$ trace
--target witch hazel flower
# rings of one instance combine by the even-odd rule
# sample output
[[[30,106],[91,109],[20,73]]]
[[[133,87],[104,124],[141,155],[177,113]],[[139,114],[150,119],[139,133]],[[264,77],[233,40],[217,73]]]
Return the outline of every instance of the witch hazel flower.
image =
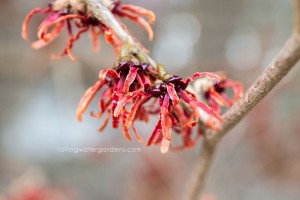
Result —
[[[121,51],[120,58],[112,69],[101,70],[99,74],[99,81],[87,90],[80,102],[77,111],[77,119],[82,122],[82,116],[85,112],[97,93],[100,93],[99,107],[100,111],[98,113],[90,112],[94,118],[99,118],[105,113],[105,119],[99,129],[101,131],[105,128],[111,118],[112,120],[112,127],[117,129],[121,123],[123,135],[129,140],[132,140],[128,129],[132,128],[139,142],[143,141],[136,129],[134,123],[138,121],[148,122],[150,115],[158,115],[159,119],[147,143],[147,147],[153,144],[160,144],[163,154],[168,151],[170,145],[172,129],[183,137],[183,145],[176,149],[190,148],[195,145],[202,132],[202,127],[198,127],[198,134],[195,139],[192,136],[193,129],[198,124],[204,125],[214,129],[218,129],[222,119],[217,113],[202,101],[198,100],[196,96],[187,90],[188,85],[197,78],[206,77],[219,81],[218,75],[207,72],[197,72],[192,76],[185,79],[175,75],[168,74],[162,65],[158,65],[156,71],[150,66],[145,59],[136,48],[126,44]]]
[[[220,78],[220,82],[216,82],[208,81],[200,83],[201,84],[197,86],[201,91],[202,89],[202,94],[204,94],[204,98],[208,103],[208,104],[216,113],[220,113],[222,107],[231,107],[235,101],[239,99],[243,94],[243,85],[241,82],[234,80],[228,79],[227,75],[225,73],[221,72],[217,72],[216,75],[217,73]],[[227,94],[227,90],[232,90],[232,97]]]
[[[162,65],[158,65],[158,71],[159,75],[164,81],[158,85],[148,89],[147,92],[151,94],[154,97],[159,98],[159,102],[160,110],[158,123],[148,141],[147,146],[157,143],[161,143],[161,152],[164,153],[168,151],[171,139],[171,132],[173,128],[179,130],[181,129],[185,147],[193,146],[193,143],[191,139],[192,129],[199,121],[201,117],[199,110],[206,112],[210,117],[206,120],[206,124],[212,128],[217,129],[216,123],[211,123],[217,121],[222,122],[221,117],[214,112],[211,108],[204,103],[200,101],[191,93],[186,89],[190,82],[201,77],[209,77],[218,80],[218,76],[212,73],[206,72],[198,72],[184,80],[179,76],[167,74]]]
[[[37,8],[29,12],[23,23],[22,32],[22,36],[24,40],[28,41],[29,39],[28,33],[29,23],[31,21],[32,17],[39,13],[47,15],[43,22],[38,26],[37,32],[38,40],[31,44],[32,48],[39,49],[44,47],[53,41],[62,33],[63,29],[67,30],[68,37],[66,46],[61,54],[57,56],[51,56],[55,59],[67,55],[73,60],[77,60],[71,50],[75,42],[79,40],[82,34],[90,30],[90,36],[92,40],[94,52],[99,50],[99,37],[103,34],[107,42],[113,45],[116,53],[118,54],[122,46],[121,40],[115,35],[111,29],[107,27],[100,21],[94,17],[86,4],[84,0],[56,0],[49,4],[47,8]],[[100,0],[109,4],[111,9],[116,17],[128,17],[145,28],[149,34],[149,39],[153,39],[153,32],[150,23],[154,23],[155,19],[155,15],[151,11],[132,5],[123,5],[120,1]],[[140,16],[144,16],[149,17],[149,23],[144,19]],[[126,28],[124,24],[122,25]]]
[[[195,95],[186,90],[187,87],[190,82],[197,78],[208,76],[209,77],[218,80],[218,76],[214,74],[206,72],[197,72],[191,77],[184,80],[179,76],[167,74],[163,66],[158,64],[157,68],[158,68],[156,76],[159,80],[153,85],[144,89],[144,91],[136,91],[125,96],[118,105],[114,113],[115,116],[119,116],[120,110],[124,108],[127,102],[130,102],[131,98],[139,95],[144,99],[143,103],[138,103],[139,108],[152,98],[158,99],[158,105],[159,109],[158,111],[159,119],[156,126],[147,143],[147,147],[153,144],[161,144],[161,152],[164,153],[168,151],[170,145],[172,128],[173,129],[182,135],[184,143],[183,146],[187,148],[192,146],[196,143],[191,139],[192,131],[192,127],[196,126],[201,117],[199,110],[201,110],[207,113],[210,119],[206,119],[206,125],[217,130],[216,121],[220,122],[222,121],[221,117],[217,114],[208,106],[204,103],[196,99]]]
[[[139,104],[144,102],[142,98],[143,90],[151,85],[151,78],[147,75],[146,71],[149,66],[148,63],[139,62],[138,60],[124,56],[117,62],[116,66],[112,69],[101,70],[99,74],[99,81],[87,90],[83,96],[78,106],[77,113],[77,119],[82,122],[82,116],[95,96],[102,89],[104,89],[100,96],[99,105],[100,111],[97,113],[91,112],[91,115],[95,118],[100,118],[105,112],[105,118],[99,129],[101,132],[106,126],[110,118],[112,119],[112,128],[118,128],[120,123],[122,124],[122,131],[125,137],[129,140],[131,140],[129,129],[131,126],[139,142],[143,141],[135,129],[134,122],[136,119],[147,122],[149,117],[144,108],[139,108]],[[128,111],[124,107],[120,108],[119,104],[123,104],[125,98],[130,98],[133,107]],[[113,113],[119,113],[117,115]],[[128,103],[127,99],[126,103]]]

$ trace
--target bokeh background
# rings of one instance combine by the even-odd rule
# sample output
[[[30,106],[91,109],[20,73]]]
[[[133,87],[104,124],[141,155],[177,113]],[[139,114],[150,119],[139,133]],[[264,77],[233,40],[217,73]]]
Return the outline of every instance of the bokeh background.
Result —
[[[50,55],[60,53],[66,41],[63,36],[42,50],[34,51],[20,36],[22,22],[27,12],[33,8],[47,6],[48,1],[24,0],[2,0],[0,16],[0,170],[0,193],[4,196],[17,193],[33,185],[48,188],[57,195],[51,199],[86,199],[90,200],[139,199],[178,199],[183,193],[201,144],[191,150],[161,155],[158,147],[146,148],[145,143],[129,142],[124,139],[120,130],[111,129],[109,125],[102,134],[96,131],[102,121],[91,119],[86,113],[83,123],[76,122],[75,113],[78,102],[85,90],[97,80],[99,70],[112,66],[115,56],[112,48],[101,39],[101,53],[91,52],[91,42],[86,35],[75,45],[73,51],[79,60],[76,64],[66,57],[59,60],[51,60]],[[280,49],[291,33],[293,20],[291,0],[150,0],[125,1],[122,3],[133,3],[153,10],[157,16],[157,21],[153,26],[155,33],[154,41],[150,43],[144,30],[131,22],[124,20],[135,35],[150,51],[155,60],[165,65],[172,73],[187,76],[197,71],[226,71],[230,78],[242,80],[246,89],[254,81]],[[296,200],[300,199],[300,91],[299,66],[296,66],[285,78],[224,140],[220,146],[204,192],[218,200],[263,199],[279,200],[283,199]],[[124,147],[141,148],[142,152],[134,153],[76,153],[58,152],[56,147]],[[137,128],[145,139],[150,135],[154,125],[154,121],[147,124],[138,124]],[[44,17],[38,14],[31,23],[30,36],[34,40],[35,29]],[[95,101],[91,110],[96,110],[97,106]]]

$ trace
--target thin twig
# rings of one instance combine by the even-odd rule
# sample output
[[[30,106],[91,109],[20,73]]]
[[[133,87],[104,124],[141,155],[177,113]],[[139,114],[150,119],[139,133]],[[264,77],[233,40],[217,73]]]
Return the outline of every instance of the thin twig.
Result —
[[[213,158],[220,140],[262,100],[280,81],[290,70],[300,58],[300,0],[295,0],[295,14],[296,18],[294,28],[294,33],[289,40],[288,40],[274,60],[259,77],[246,92],[243,97],[232,106],[223,116],[224,121],[221,127],[220,131],[214,131],[209,129],[205,132],[203,144],[192,175],[188,190],[185,197],[186,200],[196,200],[200,195],[203,190],[208,173],[213,160]],[[116,35],[120,38],[123,43],[128,43],[138,48],[149,61],[152,66],[156,67],[155,61],[147,54],[142,51],[142,50],[126,30],[125,31],[108,8],[98,0],[85,0],[96,18],[112,29]]]

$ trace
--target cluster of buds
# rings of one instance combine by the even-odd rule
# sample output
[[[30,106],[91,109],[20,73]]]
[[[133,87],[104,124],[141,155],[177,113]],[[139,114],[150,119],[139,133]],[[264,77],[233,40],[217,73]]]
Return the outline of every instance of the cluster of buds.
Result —
[[[151,114],[160,116],[156,126],[147,143],[147,147],[153,144],[161,144],[161,152],[167,152],[170,145],[172,129],[182,135],[184,148],[192,147],[196,142],[192,138],[192,129],[197,125],[200,120],[213,129],[218,129],[219,125],[222,120],[220,116],[207,105],[203,102],[197,99],[195,95],[187,90],[187,87],[194,79],[202,77],[208,77],[219,82],[219,77],[215,74],[207,72],[198,72],[184,80],[178,76],[168,74],[162,65],[158,65],[156,70],[152,69],[138,50],[130,46],[125,46],[121,51],[120,59],[118,60],[113,68],[100,71],[99,78],[100,80],[86,91],[79,104],[77,112],[77,117],[80,122],[82,119],[82,115],[85,111],[97,93],[105,86],[100,98],[99,105],[100,111],[96,114],[92,112],[91,115],[96,118],[101,117],[106,111],[106,116],[104,121],[99,130],[102,130],[107,124],[111,116],[112,120],[112,126],[116,129],[121,121],[124,136],[129,140],[132,140],[128,130],[131,126],[138,140],[142,143],[142,139],[137,132],[133,122],[138,120],[147,122]],[[205,117],[200,113],[206,113]]]
[[[67,54],[72,60],[77,61],[76,57],[72,54],[71,50],[75,42],[80,38],[82,34],[90,30],[90,36],[92,40],[94,52],[99,50],[99,38],[101,34],[103,34],[107,42],[113,45],[117,54],[122,46],[121,40],[116,36],[112,30],[95,17],[84,0],[56,0],[52,3],[49,3],[48,7],[44,9],[42,8],[37,8],[29,12],[23,23],[22,34],[23,39],[29,40],[28,33],[28,29],[29,23],[33,16],[39,13],[43,13],[47,16],[38,27],[37,32],[38,40],[31,44],[32,48],[39,49],[49,44],[60,35],[64,28],[66,28],[68,35],[68,41],[62,53],[58,56],[52,56],[52,58],[59,58]],[[137,6],[131,5],[124,5],[119,1],[101,0],[112,12],[116,18],[125,17],[137,23],[143,27],[148,31],[150,41],[153,37],[153,32],[150,24],[155,22],[155,16],[153,12]],[[145,16],[149,18],[149,22],[148,22],[141,16]],[[127,27],[119,20],[125,29]]]

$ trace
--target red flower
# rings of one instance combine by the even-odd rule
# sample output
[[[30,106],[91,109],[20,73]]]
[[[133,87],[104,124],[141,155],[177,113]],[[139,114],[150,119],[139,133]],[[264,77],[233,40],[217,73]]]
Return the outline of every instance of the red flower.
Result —
[[[151,136],[148,141],[147,146],[149,146],[155,143],[161,143],[161,152],[167,152],[169,148],[169,144],[171,139],[171,130],[175,129],[182,134],[183,139],[184,143],[184,147],[190,147],[195,144],[191,138],[192,132],[192,127],[195,126],[202,116],[200,110],[201,110],[207,113],[209,117],[205,120],[206,124],[211,127],[217,129],[218,127],[214,124],[215,120],[222,121],[220,116],[213,112],[213,110],[204,103],[196,99],[194,95],[186,90],[187,85],[196,78],[201,77],[208,76],[215,79],[219,78],[214,74],[205,72],[201,73],[198,72],[185,80],[178,76],[172,76],[165,81],[157,86],[148,89],[147,91],[154,97],[159,98],[160,113],[159,120]]]
[[[80,101],[77,111],[77,119],[82,122],[82,115],[85,111],[96,94],[104,86],[108,86],[102,93],[100,98],[99,105],[100,110],[97,114],[91,113],[92,117],[99,118],[106,112],[106,116],[104,121],[98,130],[102,131],[106,126],[111,115],[112,118],[112,127],[117,129],[121,120],[123,133],[128,140],[132,140],[129,131],[129,127],[132,126],[133,130],[137,137],[138,141],[142,142],[142,138],[138,134],[134,126],[134,120],[139,119],[143,121],[148,121],[148,115],[143,109],[139,109],[138,105],[144,101],[141,97],[143,90],[151,85],[151,83],[145,72],[148,67],[148,64],[141,63],[135,64],[130,61],[121,61],[115,70],[109,69],[100,71],[99,78],[100,80],[93,86],[88,89]],[[129,112],[124,107],[120,108],[119,104],[123,104],[124,99],[129,98],[135,102]],[[118,115],[113,114],[118,112]],[[126,98],[123,97],[127,94]],[[140,112],[137,112],[138,108]]]
[[[46,14],[47,16],[38,28],[37,32],[38,40],[32,43],[32,48],[39,49],[47,45],[57,38],[65,26],[68,33],[68,40],[64,51],[58,56],[52,56],[52,58],[58,58],[67,55],[73,60],[76,61],[75,57],[71,51],[73,45],[80,37],[84,33],[90,30],[90,36],[93,42],[93,47],[94,51],[99,50],[99,35],[104,34],[107,42],[113,45],[117,55],[122,45],[121,40],[114,34],[112,30],[107,27],[100,21],[94,17],[93,17],[86,4],[82,1],[72,1],[56,0],[45,9],[39,8],[35,9],[28,13],[23,23],[22,32],[22,37],[26,40],[28,40],[28,29],[29,23],[32,17],[37,14],[40,13]],[[149,17],[149,22],[153,24],[155,17],[152,12],[142,8],[131,5],[124,5],[119,2],[115,3],[107,1],[115,6],[112,6],[113,12],[117,16],[124,17],[128,17],[146,28],[149,34],[149,39],[153,38],[153,32],[150,26],[140,15],[145,15]]]
[[[161,65],[158,66],[158,71],[154,71],[149,67],[147,63],[136,63],[128,61],[128,57],[123,57],[121,62],[114,69],[102,70],[99,76],[100,80],[85,93],[78,106],[77,115],[78,120],[82,122],[82,115],[98,91],[106,86],[100,97],[99,105],[100,109],[99,114],[91,113],[93,117],[97,118],[101,117],[103,113],[107,113],[105,119],[99,130],[102,131],[107,124],[110,117],[112,117],[112,126],[117,129],[120,121],[121,121],[123,133],[128,140],[132,140],[128,129],[132,127],[135,134],[140,142],[142,141],[134,126],[134,122],[138,120],[147,122],[150,114],[159,115],[159,119],[157,124],[147,143],[147,147],[153,144],[161,144],[161,152],[165,153],[168,151],[171,138],[172,129],[183,136],[183,145],[176,149],[189,148],[195,145],[197,140],[201,135],[202,126],[199,126],[197,138],[192,138],[192,131],[199,121],[212,128],[217,129],[219,124],[222,120],[220,116],[213,111],[208,105],[197,99],[195,95],[188,91],[186,89],[190,82],[197,78],[207,76],[211,78],[219,80],[219,77],[215,74],[204,72],[198,72],[184,80],[178,76],[166,74]],[[151,104],[148,102],[154,100]]]
[[[182,134],[184,143],[183,147],[192,147],[196,142],[191,139],[192,131],[192,127],[195,126],[202,116],[201,111],[207,113],[208,118],[204,120],[208,126],[217,129],[216,120],[222,121],[221,117],[214,112],[211,108],[204,103],[196,99],[194,95],[186,90],[187,85],[192,81],[197,78],[205,76],[208,76],[215,79],[219,79],[217,75],[205,72],[201,73],[198,72],[185,80],[178,76],[171,76],[155,86],[147,87],[144,91],[136,91],[125,96],[118,105],[114,113],[115,116],[119,116],[120,110],[124,108],[127,102],[139,95],[140,98],[144,98],[143,103],[137,102],[135,104],[137,108],[141,108],[150,98],[159,98],[159,120],[153,132],[148,141],[147,146],[154,144],[161,144],[161,152],[164,153],[168,151],[171,138],[171,131],[174,129]]]
[[[241,97],[243,93],[243,86],[241,82],[233,80],[228,79],[226,75],[226,74],[220,72],[216,73],[220,76],[220,82],[216,83],[215,83],[210,87],[208,89],[204,94],[205,97],[208,102],[208,105],[213,108],[213,109],[216,113],[220,113],[221,106],[222,107],[231,107],[235,101]],[[225,91],[230,88],[231,88],[233,92],[233,96],[231,99],[225,92]]]

